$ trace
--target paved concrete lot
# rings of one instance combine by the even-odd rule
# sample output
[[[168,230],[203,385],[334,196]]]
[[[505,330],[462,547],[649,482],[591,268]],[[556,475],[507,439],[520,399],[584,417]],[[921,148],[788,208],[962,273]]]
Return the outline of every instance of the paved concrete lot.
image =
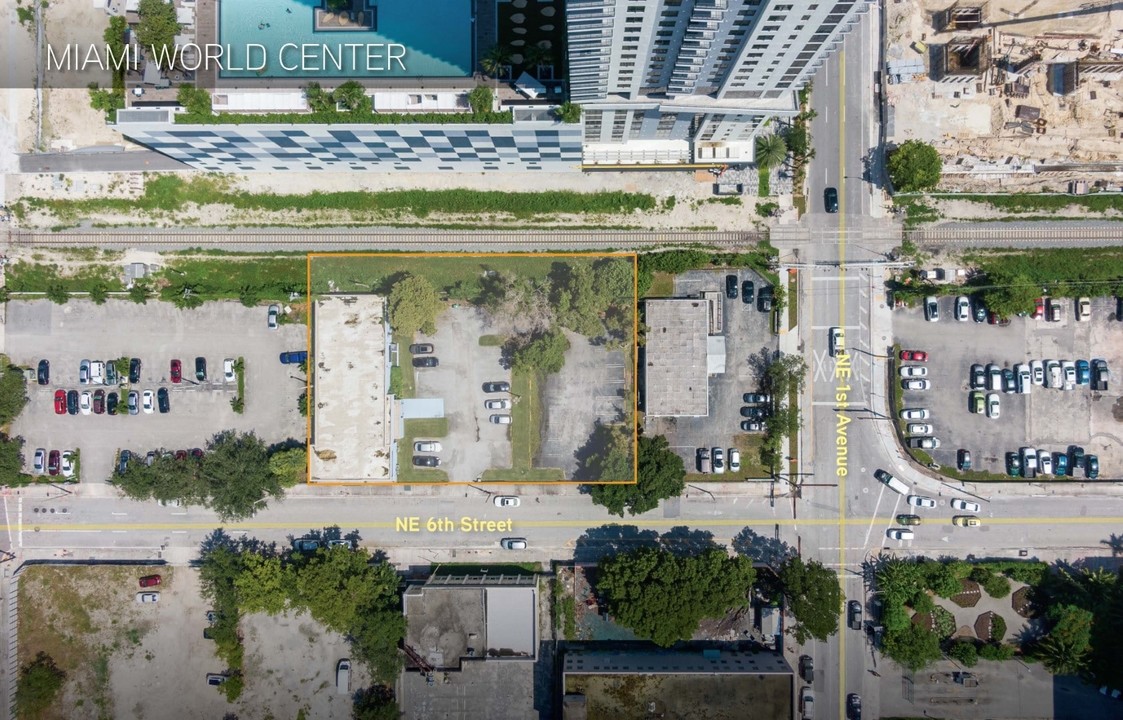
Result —
[[[894,331],[901,348],[928,351],[930,391],[904,391],[905,407],[924,407],[931,410],[935,436],[941,439],[941,447],[930,454],[938,464],[953,466],[958,448],[970,449],[974,468],[1003,474],[1005,453],[1027,445],[1054,453],[1066,451],[1070,444],[1082,445],[1088,453],[1100,455],[1100,478],[1119,477],[1123,469],[1123,425],[1113,417],[1113,409],[1120,401],[1118,378],[1123,378],[1123,324],[1114,318],[1114,301],[1108,298],[1094,298],[1091,321],[1076,322],[1072,302],[1068,301],[1064,321],[1056,323],[1016,316],[1007,327],[954,320],[952,297],[941,299],[939,323],[926,322],[920,307],[894,311]],[[1065,391],[1034,386],[1029,395],[999,393],[1001,417],[995,420],[969,412],[969,366],[976,363],[1009,367],[1034,360],[1105,359],[1114,376],[1106,393],[1092,392],[1087,384]]]
[[[745,305],[740,298],[731,301],[724,294],[726,274],[737,274],[740,281],[753,279],[757,295],[768,282],[748,268],[739,270],[691,271],[675,279],[675,297],[697,296],[704,291],[720,291],[723,304],[723,332],[726,344],[726,373],[709,377],[710,408],[709,417],[660,418],[649,421],[648,433],[666,435],[671,446],[686,461],[687,472],[697,472],[697,448],[718,446],[727,449],[734,446],[733,437],[740,433],[742,395],[747,392],[759,392],[763,357],[773,357],[777,349],[777,339],[769,330],[769,313],[758,312],[755,304]]]
[[[445,310],[438,319],[436,335],[431,337],[419,335],[414,342],[434,344],[434,355],[441,362],[437,368],[416,368],[416,396],[420,398],[443,398],[448,425],[448,435],[442,439],[441,466],[450,481],[463,482],[473,481],[490,468],[511,467],[511,447],[506,426],[490,423],[489,416],[494,413],[509,414],[509,410],[488,410],[483,406],[486,399],[510,398],[509,393],[485,394],[482,387],[485,382],[510,381],[510,372],[500,364],[500,348],[479,346],[479,336],[496,332],[486,314],[470,305]],[[410,462],[411,456],[399,461]]]
[[[111,300],[100,307],[88,301],[73,300],[62,306],[45,301],[8,303],[5,338],[8,354],[15,363],[34,367],[42,357],[52,363],[49,386],[28,385],[29,403],[13,425],[13,434],[23,436],[28,464],[36,448],[81,450],[81,481],[101,483],[110,475],[118,448],[141,452],[161,448],[172,450],[204,447],[207,440],[221,430],[253,431],[269,444],[293,438],[304,442],[306,424],[297,409],[297,400],[305,385],[297,367],[279,364],[279,352],[306,348],[306,325],[282,325],[274,332],[267,328],[265,306],[247,308],[236,302],[213,302],[192,310],[180,310],[168,303],[150,301],[145,305]],[[77,379],[81,359],[104,360],[123,356],[136,357],[142,360],[141,382],[133,387],[139,391],[169,388],[171,413],[132,416],[86,415],[56,415],[52,404],[55,389],[96,390],[97,386],[80,386]],[[222,382],[222,360],[242,356],[246,362],[245,414],[235,414],[228,403],[235,393],[235,384]],[[207,382],[195,383],[194,362],[196,355],[207,359]],[[183,383],[170,383],[170,361],[175,357],[183,362]],[[115,388],[101,386],[107,393]]]
[[[538,467],[561,467],[567,480],[573,480],[577,467],[576,451],[585,445],[597,421],[607,424],[622,422],[626,417],[624,405],[626,401],[625,352],[607,350],[602,346],[594,346],[583,336],[565,330],[571,345],[560,373],[549,376],[544,394],[545,416],[544,430]],[[631,476],[615,478],[589,478],[604,481],[632,480]]]

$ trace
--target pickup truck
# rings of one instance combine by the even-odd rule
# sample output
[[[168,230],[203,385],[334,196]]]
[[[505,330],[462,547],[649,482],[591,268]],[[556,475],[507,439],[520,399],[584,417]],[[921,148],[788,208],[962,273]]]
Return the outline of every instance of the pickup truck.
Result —
[[[1110,374],[1106,361],[1100,359],[1092,360],[1091,385],[1092,390],[1102,392],[1108,391],[1108,382]]]

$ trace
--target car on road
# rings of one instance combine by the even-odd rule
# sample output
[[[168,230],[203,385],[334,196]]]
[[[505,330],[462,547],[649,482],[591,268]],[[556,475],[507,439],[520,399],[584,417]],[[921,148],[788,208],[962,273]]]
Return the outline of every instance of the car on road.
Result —
[[[145,604],[156,603],[159,601],[160,593],[156,592],[141,592],[136,594],[136,603]]]
[[[908,438],[907,443],[909,447],[917,449],[936,449],[942,444],[938,438],[928,437],[914,437],[912,438]]]
[[[170,412],[170,402],[169,393],[166,388],[159,388],[157,392],[157,405],[158,409],[161,414],[166,414]]]
[[[928,390],[931,385],[929,380],[925,379],[907,379],[902,381],[902,388],[906,390],[914,390],[921,391]]]
[[[852,599],[848,604],[848,624],[851,629],[861,630],[862,625],[863,610],[861,602]]]
[[[194,364],[196,380],[200,382],[205,382],[207,378],[207,365],[205,357],[200,356],[195,358]]]
[[[1013,394],[1017,391],[1016,377],[1013,370],[1010,368],[1002,368],[1002,391],[1007,394]]]
[[[811,720],[814,716],[814,693],[811,687],[806,686],[802,688],[800,698],[800,704],[803,720]]]
[[[914,495],[909,495],[907,499],[908,504],[922,508],[934,508],[938,505],[935,500],[926,496]]]
[[[725,470],[724,455],[724,450],[719,447],[714,447],[711,451],[712,470],[714,474],[724,474]]]
[[[970,302],[966,296],[958,296],[955,301],[955,316],[957,321],[966,322],[971,318]]]
[[[79,377],[79,384],[85,385],[90,383],[90,360],[86,359],[82,359],[80,362]]]
[[[81,391],[79,398],[79,410],[82,415],[89,415],[92,411],[92,393],[88,391]]]
[[[921,408],[909,408],[901,410],[900,415],[901,419],[908,420],[925,420],[930,417],[930,413],[927,409]]]
[[[859,695],[855,693],[850,693],[847,698],[847,716],[848,720],[861,720],[861,699]]]
[[[67,392],[59,388],[54,395],[54,405],[55,413],[61,415],[67,413]]]
[[[435,345],[427,343],[409,344],[409,351],[411,355],[424,355],[433,353]]]
[[[155,407],[155,393],[151,390],[144,390],[142,396],[142,409],[145,414],[153,414]]]
[[[413,367],[418,368],[429,368],[436,367],[440,364],[438,358],[431,356],[425,356],[423,357],[417,357],[413,358],[412,363]]]
[[[911,435],[931,435],[933,432],[933,425],[926,423],[908,423],[906,427],[907,433]]]
[[[975,516],[953,516],[952,521],[953,525],[964,527],[979,527],[981,524],[980,520]]]
[[[903,366],[899,368],[899,373],[902,378],[921,377],[927,377],[928,373],[928,368],[924,366],[914,365],[910,365],[908,366]]]
[[[972,364],[970,371],[970,377],[969,384],[971,389],[982,390],[986,389],[987,385],[987,377],[986,370],[982,364]]]
[[[1043,450],[1038,450],[1039,473],[1045,475],[1052,475],[1054,472],[1052,457],[1051,453]]]
[[[1027,364],[1021,363],[1014,366],[1014,370],[1016,378],[1016,389],[1019,394],[1029,394],[1032,387],[1031,371]]]
[[[106,397],[106,412],[111,415],[115,415],[116,414],[119,401],[118,393],[110,391]]]
[[[755,393],[743,393],[743,402],[746,404],[766,404],[770,402],[771,396],[767,394]]]
[[[438,457],[425,455],[414,455],[412,458],[412,465],[419,467],[438,467],[440,464],[440,460]]]
[[[37,369],[37,381],[39,385],[45,385],[49,384],[49,362],[45,359],[41,359],[38,364]]]
[[[523,550],[527,548],[527,542],[525,538],[503,538],[500,542],[501,547],[508,550]]]
[[[129,415],[136,415],[139,413],[140,397],[138,391],[130,391],[128,395],[128,409]]]
[[[1043,386],[1045,381],[1044,364],[1041,360],[1032,360],[1029,364],[1031,375],[1031,381],[1033,385]]]
[[[72,478],[74,474],[73,455],[71,451],[67,450],[61,452],[59,471],[61,475],[66,478]]]
[[[969,406],[972,412],[976,414],[981,414],[985,412],[986,399],[985,394],[981,391],[976,390],[971,392],[969,395]]]
[[[1088,385],[1090,382],[1090,363],[1086,360],[1081,359],[1076,361],[1075,365],[1076,379],[1076,384],[1081,385]]]
[[[33,474],[40,475],[44,473],[46,468],[47,452],[45,448],[38,448],[35,452],[32,466]]]
[[[139,358],[131,358],[129,362],[129,373],[128,378],[130,383],[139,383],[141,378],[142,363]]]
[[[744,432],[763,432],[763,426],[761,422],[757,421],[747,421],[749,420],[740,422],[740,429]]]
[[[799,661],[799,674],[807,683],[814,683],[814,666],[813,659],[807,655],[802,655]]]
[[[494,498],[493,502],[496,507],[519,507],[521,503],[520,497],[499,495]]]
[[[839,198],[837,188],[829,187],[824,190],[824,197],[825,209],[827,213],[839,213]]]
[[[725,283],[725,287],[726,297],[729,299],[737,299],[738,295],[738,287],[739,279],[737,275],[730,274],[726,276]]]
[[[503,381],[499,381],[497,382],[488,382],[483,384],[483,392],[488,393],[510,392],[510,383]]]
[[[307,351],[287,351],[279,354],[279,360],[281,364],[291,364],[298,365],[307,361]]]
[[[895,528],[886,529],[886,534],[890,539],[901,540],[913,540],[915,537],[915,533],[911,530]]]
[[[1060,452],[1055,453],[1053,458],[1054,462],[1054,471],[1056,476],[1060,476],[1062,477],[1067,475],[1069,465],[1068,464],[1069,460],[1067,454]]]
[[[139,580],[139,586],[143,588],[152,587],[160,585],[162,579],[161,575],[156,574],[142,577]]]
[[[938,322],[939,318],[939,306],[937,298],[934,296],[927,296],[924,302],[926,320],[930,322]]]
[[[230,383],[236,381],[235,362],[232,358],[226,358],[223,362],[223,372],[224,382]]]
[[[899,356],[901,361],[926,362],[928,359],[928,353],[924,351],[912,350],[901,350]]]
[[[293,544],[294,550],[300,552],[314,552],[319,549],[320,543],[317,539],[307,536],[294,539]]]
[[[755,283],[751,280],[746,280],[741,282],[741,295],[742,303],[746,305],[752,305],[755,299]]]
[[[1020,477],[1022,474],[1022,465],[1020,455],[1016,452],[1006,452],[1006,473],[1012,477]]]
[[[103,414],[105,411],[105,390],[99,389],[92,394],[92,410],[94,414]]]
[[[845,350],[843,338],[844,338],[842,327],[835,327],[829,328],[828,345],[829,357],[836,357]]]
[[[895,519],[900,525],[907,526],[913,526],[920,525],[922,521],[920,516],[912,514],[898,514]]]
[[[1069,449],[1070,461],[1069,466],[1072,470],[1072,474],[1075,475],[1075,470],[1083,470],[1085,466],[1085,452],[1083,447],[1075,445],[1071,445]]]
[[[758,311],[763,312],[769,312],[772,310],[773,298],[773,288],[770,286],[763,286],[758,293],[757,302]]]
[[[728,469],[732,472],[739,472],[741,468],[740,453],[736,448],[729,448],[727,453],[728,463]]]
[[[1081,322],[1089,320],[1091,315],[1091,301],[1089,297],[1079,297],[1076,301],[1076,320]]]
[[[486,400],[484,404],[485,405],[485,409],[496,410],[510,409],[513,405],[509,399],[493,399],[491,400]]]
[[[972,470],[972,460],[970,451],[961,448],[957,453],[957,468],[962,472],[966,472]]]
[[[512,424],[512,416],[505,414],[492,414],[489,418],[489,422],[502,425],[505,424]]]
[[[79,412],[79,393],[75,390],[70,390],[66,392],[67,411],[69,415],[77,415]]]
[[[277,304],[273,304],[268,307],[267,314],[267,327],[271,330],[276,330],[279,322],[280,308]]]
[[[177,359],[172,359],[170,365],[170,379],[173,384],[177,384],[181,383],[182,377],[182,366],[181,361]]]
[[[953,509],[963,511],[963,512],[974,513],[980,512],[981,507],[978,503],[958,498],[953,498],[949,504]]]
[[[48,474],[52,476],[56,476],[59,474],[61,459],[61,453],[57,450],[51,450],[48,455],[47,470]]]
[[[1085,457],[1085,476],[1089,479],[1098,479],[1099,470],[1098,455],[1090,454]]]
[[[418,441],[414,443],[414,448],[415,452],[424,453],[438,453],[442,451],[442,446],[440,442],[436,441]]]

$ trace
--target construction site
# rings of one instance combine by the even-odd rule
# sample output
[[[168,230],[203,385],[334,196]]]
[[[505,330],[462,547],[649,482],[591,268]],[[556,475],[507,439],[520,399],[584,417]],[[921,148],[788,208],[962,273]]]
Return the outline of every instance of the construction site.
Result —
[[[976,192],[1040,191],[1082,193],[1123,189],[1123,2],[1066,0],[914,1],[890,0],[886,7],[885,89],[886,93],[886,140],[891,144],[916,139],[934,144],[945,162],[940,190]]]

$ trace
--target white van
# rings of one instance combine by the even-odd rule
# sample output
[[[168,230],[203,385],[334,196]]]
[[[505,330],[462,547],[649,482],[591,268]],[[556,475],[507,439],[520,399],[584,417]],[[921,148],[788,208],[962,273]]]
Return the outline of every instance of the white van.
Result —
[[[877,479],[896,492],[903,495],[908,495],[910,492],[910,487],[887,472],[879,469],[874,474]]]
[[[336,681],[337,691],[342,694],[349,694],[351,664],[349,659],[342,659],[338,661],[336,675]]]

